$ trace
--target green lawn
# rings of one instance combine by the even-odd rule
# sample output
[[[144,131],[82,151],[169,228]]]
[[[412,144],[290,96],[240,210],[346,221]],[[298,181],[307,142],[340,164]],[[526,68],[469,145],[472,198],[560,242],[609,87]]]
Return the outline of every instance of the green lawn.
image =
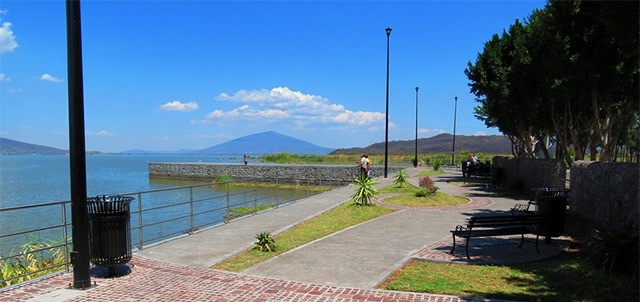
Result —
[[[402,185],[394,184],[380,189],[378,193],[385,194],[391,194],[395,193],[400,195],[385,198],[384,203],[410,207],[422,207],[445,206],[464,204],[469,203],[468,199],[461,197],[449,195],[441,192],[436,192],[435,194],[422,197],[418,197],[414,194],[420,189],[408,183],[403,183]]]
[[[638,279],[634,278],[608,275],[589,266],[585,255],[580,252],[573,252],[553,259],[535,263],[504,266],[454,264],[415,261],[400,269],[381,288],[393,290],[419,292],[522,301],[638,301]]]
[[[509,265],[473,265],[414,261],[397,271],[379,287],[383,289],[476,297],[522,301],[601,301],[605,302],[622,301],[639,301],[640,295],[638,288],[639,282],[637,272],[635,276],[622,276],[604,273],[591,265],[592,248],[589,244],[590,232],[593,226],[582,219],[568,215],[565,227],[565,233],[574,239],[569,251],[555,258],[532,263]]]

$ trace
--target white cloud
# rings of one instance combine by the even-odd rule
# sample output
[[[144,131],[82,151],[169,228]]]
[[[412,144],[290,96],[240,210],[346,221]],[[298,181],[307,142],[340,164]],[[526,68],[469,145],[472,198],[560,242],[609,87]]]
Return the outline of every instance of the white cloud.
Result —
[[[244,103],[240,107],[227,111],[217,109],[210,112],[205,119],[205,122],[212,122],[249,121],[253,123],[275,121],[286,122],[297,129],[306,129],[318,126],[329,127],[339,127],[370,126],[384,121],[384,114],[377,112],[355,111],[345,109],[343,105],[330,103],[328,99],[319,96],[291,90],[286,87],[277,87],[272,89],[250,90],[240,90],[233,94],[221,93],[214,99],[225,102]]]
[[[13,23],[7,22],[3,22],[0,28],[0,54],[8,52],[11,52],[17,48],[18,44],[11,28]],[[4,10],[6,11],[2,11],[4,15],[8,11]]]
[[[171,101],[173,102],[168,102],[160,106],[160,110],[165,111],[174,111],[185,112],[197,110],[199,107],[197,103],[192,101],[187,103],[183,103],[179,101]]]
[[[86,135],[89,136],[98,136],[107,137],[114,136],[116,135],[106,130],[100,130],[94,134],[90,132],[87,132]]]
[[[440,134],[445,133],[449,133],[445,130],[441,129],[433,129],[419,128],[418,131],[419,136],[424,137],[431,137]]]
[[[46,73],[42,75],[41,74],[40,79],[45,81],[59,83],[63,82],[63,80],[59,78],[53,76],[49,74]]]
[[[8,77],[7,78],[5,73],[0,73],[0,82],[8,82],[11,80]]]

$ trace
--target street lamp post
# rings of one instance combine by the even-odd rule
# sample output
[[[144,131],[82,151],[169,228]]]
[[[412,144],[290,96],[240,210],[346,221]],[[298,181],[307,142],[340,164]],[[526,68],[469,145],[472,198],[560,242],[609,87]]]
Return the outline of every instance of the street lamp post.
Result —
[[[451,163],[452,167],[455,163],[454,161],[455,149],[456,127],[456,123],[457,107],[457,101],[458,97],[454,97],[454,117],[453,136],[452,152]]]
[[[415,152],[414,163],[414,167],[417,167],[418,165],[418,155],[417,157],[418,151],[418,93],[419,87],[415,87],[416,93],[416,116],[415,142]]]
[[[384,177],[387,178],[388,174],[388,133],[389,111],[389,46],[390,36],[392,29],[389,27],[386,28],[387,42],[387,58],[386,65],[387,63],[386,74],[386,109],[385,132],[385,149],[384,170]]]

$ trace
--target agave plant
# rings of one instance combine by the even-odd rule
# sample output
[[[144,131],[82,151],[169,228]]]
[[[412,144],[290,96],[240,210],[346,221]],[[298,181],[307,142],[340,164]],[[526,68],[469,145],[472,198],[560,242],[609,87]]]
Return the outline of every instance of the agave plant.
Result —
[[[398,184],[400,188],[403,184],[404,183],[407,181],[408,176],[406,171],[404,170],[399,170],[394,181],[394,184]]]
[[[270,233],[271,232],[263,232],[256,234],[255,238],[258,240],[254,243],[254,248],[255,248],[263,252],[271,252],[275,251],[276,247],[276,244]]]
[[[365,175],[355,178],[358,187],[352,196],[352,200],[357,204],[362,205],[370,205],[372,200],[378,192],[376,188],[373,185],[377,183],[372,179],[369,178]]]

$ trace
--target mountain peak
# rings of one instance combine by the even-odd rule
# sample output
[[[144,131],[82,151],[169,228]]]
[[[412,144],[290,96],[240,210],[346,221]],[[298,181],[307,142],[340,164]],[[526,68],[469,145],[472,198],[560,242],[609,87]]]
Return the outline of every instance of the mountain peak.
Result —
[[[321,147],[299,139],[284,135],[274,131],[267,131],[259,133],[245,136],[220,144],[205,149],[193,151],[192,153],[203,154],[266,154],[281,153],[285,152],[295,154],[327,154],[334,149]]]

